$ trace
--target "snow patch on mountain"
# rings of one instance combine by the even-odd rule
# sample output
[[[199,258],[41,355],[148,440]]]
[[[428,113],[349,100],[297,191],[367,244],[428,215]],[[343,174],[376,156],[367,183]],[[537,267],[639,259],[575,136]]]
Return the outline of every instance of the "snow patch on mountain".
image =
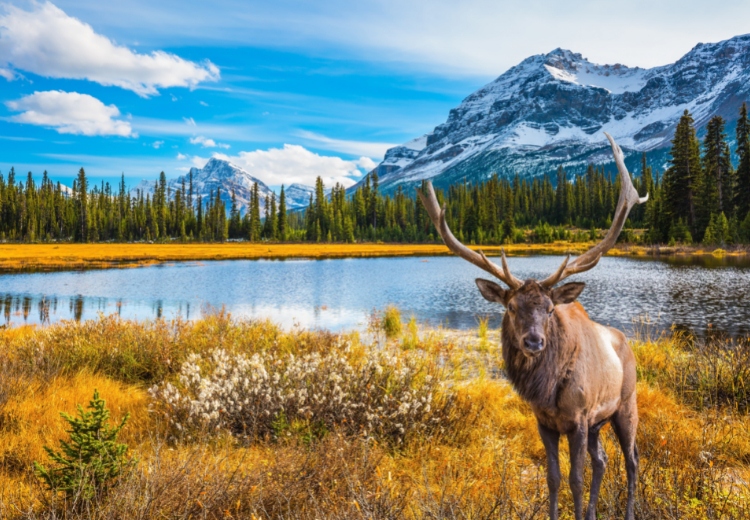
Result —
[[[310,197],[314,195],[315,190],[314,187],[296,183],[291,185],[287,188],[285,188],[285,203],[288,210],[306,208],[309,204]]]

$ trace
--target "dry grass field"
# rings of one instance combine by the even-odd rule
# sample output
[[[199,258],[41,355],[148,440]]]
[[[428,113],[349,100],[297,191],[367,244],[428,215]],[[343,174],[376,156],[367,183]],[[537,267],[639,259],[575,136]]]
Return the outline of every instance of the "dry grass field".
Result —
[[[267,322],[237,321],[221,313],[195,321],[128,322],[110,316],[83,323],[67,322],[41,328],[24,327],[0,330],[0,518],[180,519],[184,518],[479,519],[543,519],[546,514],[545,456],[531,412],[502,377],[497,333],[481,322],[478,332],[423,330],[413,321],[403,324],[397,310],[388,310],[365,335],[282,330]],[[750,387],[750,347],[745,343],[718,339],[703,343],[676,336],[632,341],[639,365],[638,395],[641,418],[638,440],[641,456],[637,510],[638,519],[750,518]],[[119,436],[139,462],[117,480],[115,485],[89,502],[71,503],[45,489],[33,472],[32,461],[49,462],[43,448],[68,437],[59,413],[89,402],[95,388],[106,401],[115,422],[128,412],[132,417]],[[603,436],[610,462],[602,489],[599,518],[622,518],[625,498],[624,464],[609,426]],[[562,485],[561,518],[571,519],[571,499],[566,484]]]
[[[127,267],[133,267],[164,262],[252,259],[314,258],[425,256],[450,254],[443,244],[392,244],[374,243],[352,244],[326,244],[300,243],[292,244],[231,242],[227,243],[173,243],[169,244],[119,243],[78,244],[70,243],[44,244],[0,244],[0,271],[33,271]],[[509,255],[580,254],[594,244],[588,243],[555,242],[550,244],[515,244],[503,246]],[[652,248],[622,245],[610,251],[610,255],[648,256],[653,255],[677,255],[746,254],[746,251],[705,251],[695,248]],[[500,246],[476,246],[491,256],[500,254]]]

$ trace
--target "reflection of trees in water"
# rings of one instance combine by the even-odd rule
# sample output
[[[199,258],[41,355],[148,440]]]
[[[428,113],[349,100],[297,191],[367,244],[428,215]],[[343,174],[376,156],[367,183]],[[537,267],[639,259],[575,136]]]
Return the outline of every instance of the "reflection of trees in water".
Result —
[[[680,318],[672,318],[672,324],[674,328],[684,334],[694,335],[705,338],[729,336],[738,337],[747,336],[750,332],[747,322],[750,311],[750,304],[746,270],[728,268],[720,269],[706,269],[693,262],[688,265],[670,265],[665,271],[663,286],[669,299],[668,304],[674,310],[673,315]],[[718,261],[723,259],[711,257]]]
[[[5,322],[8,323],[10,322],[12,304],[13,300],[12,296],[8,294],[5,297],[3,301],[2,301],[4,317],[5,317]]]
[[[47,297],[43,297],[38,301],[39,319],[40,323],[45,324],[50,324],[50,309],[51,301],[46,298]],[[56,297],[55,300],[56,303]]]
[[[668,264],[675,266],[692,266],[710,269],[714,268],[733,267],[746,268],[750,267],[750,257],[744,255],[740,256],[732,256],[726,255],[722,256],[706,255],[695,256],[685,255],[680,256],[670,256],[660,257],[661,260]]]
[[[76,321],[80,321],[82,317],[84,308],[84,296],[79,295],[70,299],[70,310],[73,316]]]
[[[27,296],[23,298],[22,310],[24,322],[25,321],[27,321],[32,305],[32,298]]]
[[[163,300],[159,299],[154,302],[151,307],[152,308],[152,312],[156,319],[158,319],[162,318],[164,305],[163,304]]]

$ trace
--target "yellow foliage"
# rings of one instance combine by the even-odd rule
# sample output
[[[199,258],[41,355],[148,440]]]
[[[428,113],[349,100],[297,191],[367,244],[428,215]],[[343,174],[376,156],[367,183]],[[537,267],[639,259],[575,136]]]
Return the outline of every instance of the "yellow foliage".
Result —
[[[124,243],[79,244],[71,243],[47,244],[0,244],[0,270],[45,270],[132,267],[159,263],[183,261],[291,258],[315,258],[383,257],[447,255],[450,251],[442,244],[394,244],[372,243],[345,244],[295,243],[253,243],[234,242],[230,243],[174,243],[170,244]],[[551,244],[513,244],[503,246],[508,254],[580,254],[593,244],[589,243],[556,242]],[[500,246],[480,246],[487,255],[500,255]]]
[[[455,419],[442,433],[430,438],[413,437],[397,449],[362,436],[345,436],[337,429],[312,442],[303,438],[244,440],[225,435],[179,440],[167,438],[165,426],[151,416],[146,388],[155,381],[176,381],[176,366],[191,352],[206,352],[218,345],[230,351],[248,353],[268,349],[295,354],[328,351],[342,339],[326,332],[282,331],[268,322],[236,322],[222,314],[194,322],[137,323],[110,318],[81,324],[65,323],[45,328],[8,329],[0,332],[0,467],[0,518],[42,518],[49,497],[35,481],[31,461],[47,461],[42,445],[54,446],[67,435],[59,411],[74,412],[77,404],[86,405],[96,387],[116,420],[129,411],[131,418],[119,437],[141,459],[138,465],[86,518],[270,518],[293,517],[382,518],[546,518],[545,456],[532,412],[502,376],[499,347],[483,348],[475,331],[462,334],[444,330],[408,331],[415,345],[371,345],[360,341],[357,333],[345,336],[354,357],[371,348],[391,348],[394,356],[419,356],[426,362],[444,367],[442,385],[455,399]],[[639,365],[638,399],[640,419],[638,438],[641,461],[638,491],[638,509],[644,518],[745,518],[750,512],[750,417],[738,407],[697,405],[683,371],[697,369],[696,355],[681,337],[632,343]],[[609,457],[598,512],[602,518],[623,517],[624,463],[610,426],[602,429],[603,445]],[[565,483],[561,489],[562,518],[571,518],[572,499]],[[566,441],[561,443],[563,473],[568,472]]]

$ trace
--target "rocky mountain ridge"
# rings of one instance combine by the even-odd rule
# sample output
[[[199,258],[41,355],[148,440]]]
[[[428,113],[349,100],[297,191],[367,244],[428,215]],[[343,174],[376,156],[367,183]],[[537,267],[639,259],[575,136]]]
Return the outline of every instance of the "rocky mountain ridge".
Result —
[[[195,199],[200,195],[205,202],[217,189],[221,189],[221,198],[229,210],[231,206],[232,191],[234,190],[237,204],[242,214],[246,213],[251,200],[253,184],[257,182],[259,189],[259,199],[262,215],[267,200],[269,200],[273,192],[267,185],[240,167],[228,161],[212,157],[203,168],[191,168],[189,173],[173,179],[168,180],[168,186],[172,193],[181,189],[184,181],[187,190],[189,183],[189,174],[193,174],[193,195]],[[309,201],[309,194],[315,190],[311,187],[298,184],[294,184],[285,189],[286,203],[289,210],[307,206]],[[129,191],[134,195],[139,191],[153,195],[155,186],[154,181],[143,181]]]
[[[446,122],[437,126],[432,132],[389,150],[376,169],[383,191],[390,191],[401,185],[409,186],[431,178],[438,187],[465,180],[479,181],[493,174],[535,176],[546,174],[562,165],[570,172],[582,171],[588,163],[607,164],[612,160],[602,131],[611,133],[628,155],[628,164],[636,164],[641,152],[649,152],[650,159],[663,167],[676,123],[685,110],[690,110],[699,129],[714,115],[722,115],[732,129],[742,102],[750,100],[750,34],[711,44],[699,44],[675,63],[649,69],[619,65],[599,65],[590,62],[580,54],[561,49],[542,55],[531,56],[469,96],[457,107],[450,111]]]

